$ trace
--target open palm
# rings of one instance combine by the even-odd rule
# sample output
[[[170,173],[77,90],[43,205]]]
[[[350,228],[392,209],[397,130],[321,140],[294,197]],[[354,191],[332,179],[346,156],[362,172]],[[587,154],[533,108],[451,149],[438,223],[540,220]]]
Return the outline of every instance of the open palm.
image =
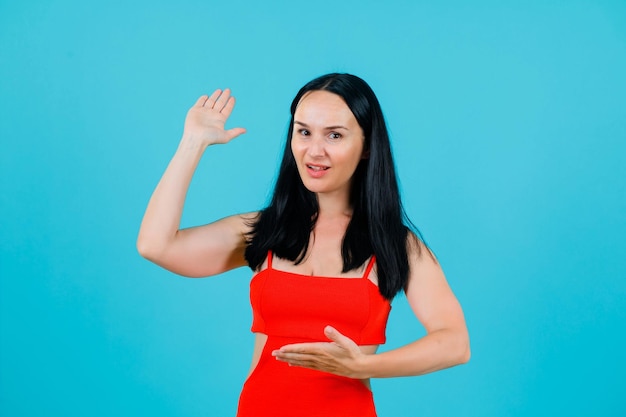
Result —
[[[185,121],[184,134],[202,142],[206,146],[213,144],[226,143],[238,136],[245,133],[245,129],[239,128],[225,129],[225,124],[233,110],[235,103],[235,99],[230,93],[229,89],[222,90],[218,89],[213,92],[210,96],[205,95],[201,96],[190,110],[189,110]]]

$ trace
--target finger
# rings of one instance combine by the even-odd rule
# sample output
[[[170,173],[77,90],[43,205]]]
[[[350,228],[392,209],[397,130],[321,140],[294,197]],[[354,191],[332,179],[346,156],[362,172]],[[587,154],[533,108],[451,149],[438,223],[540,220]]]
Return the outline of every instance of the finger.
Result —
[[[222,93],[216,101],[213,107],[216,111],[217,110],[221,112],[224,109],[230,98],[231,97],[229,88],[225,88]]]
[[[286,363],[290,366],[304,367],[306,368],[319,370],[327,372],[339,373],[340,367],[333,361],[329,361],[325,358],[317,356],[294,354],[289,354],[289,356],[284,356],[276,357],[277,360]]]
[[[288,362],[292,363],[310,361],[317,356],[314,355],[299,353],[277,352],[274,356],[279,360]]]
[[[324,330],[325,335],[333,342],[338,346],[348,352],[356,353],[360,353],[360,350],[357,344],[350,338],[342,334],[337,330],[331,326],[327,326]]]
[[[342,334],[337,330],[331,326],[326,326],[324,330],[324,334],[332,341],[336,343],[341,346],[349,345],[352,340]]]
[[[193,107],[202,107],[207,100],[208,98],[207,94],[200,96],[198,100],[196,102]]]
[[[222,90],[220,89],[216,89],[208,98],[204,104],[204,107],[214,108],[215,103],[221,95],[222,94]]]
[[[322,345],[328,345],[328,342],[317,342],[313,343],[302,343],[286,345],[283,346],[279,349],[272,352],[274,353],[305,353],[303,354],[314,352],[319,352]]]
[[[225,104],[224,107],[221,111],[221,113],[225,115],[227,117],[229,117],[232,112],[233,109],[235,104],[235,97],[232,96],[231,95]]]
[[[285,354],[280,354],[276,356],[276,360],[287,363],[293,366],[300,366],[312,368],[318,368],[322,366],[323,362],[320,357],[312,355],[299,354],[291,353]]]

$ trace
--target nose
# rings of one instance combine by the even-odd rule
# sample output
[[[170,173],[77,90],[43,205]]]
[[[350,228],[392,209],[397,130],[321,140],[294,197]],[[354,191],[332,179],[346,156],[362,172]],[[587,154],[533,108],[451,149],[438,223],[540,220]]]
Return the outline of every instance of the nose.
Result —
[[[311,157],[321,157],[325,155],[325,143],[323,139],[318,137],[313,137],[310,142],[307,150],[307,154]]]

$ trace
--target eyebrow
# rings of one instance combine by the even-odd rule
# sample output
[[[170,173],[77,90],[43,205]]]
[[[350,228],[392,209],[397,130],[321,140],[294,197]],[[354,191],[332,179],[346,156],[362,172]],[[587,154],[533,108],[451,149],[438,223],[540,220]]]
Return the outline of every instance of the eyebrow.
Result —
[[[341,125],[336,125],[332,126],[329,126],[324,128],[324,129],[329,130],[334,130],[339,129],[350,130],[346,127]],[[296,120],[294,123],[306,128],[310,128],[307,124]]]

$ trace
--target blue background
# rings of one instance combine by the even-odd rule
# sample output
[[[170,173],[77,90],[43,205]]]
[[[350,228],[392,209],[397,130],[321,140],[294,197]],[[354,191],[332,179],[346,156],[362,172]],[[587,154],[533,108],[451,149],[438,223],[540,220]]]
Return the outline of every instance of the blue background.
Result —
[[[288,122],[288,105],[300,86],[314,77],[331,71],[352,72],[367,80],[379,96],[389,124],[407,212],[435,250],[464,309],[471,334],[473,356],[469,364],[426,376],[373,381],[379,416],[626,416],[624,390],[626,323],[626,1],[327,1],[158,1],[0,0],[0,416],[233,416],[252,349],[247,288],[251,272],[243,268],[211,279],[182,279],[141,259],[135,249],[136,233],[149,196],[178,144],[186,111],[202,93],[229,86],[239,100],[229,126],[245,126],[249,133],[226,146],[209,148],[192,183],[183,220],[184,226],[203,224],[229,214],[258,209],[267,202]],[[401,296],[394,303],[385,350],[415,339],[424,333]]]

